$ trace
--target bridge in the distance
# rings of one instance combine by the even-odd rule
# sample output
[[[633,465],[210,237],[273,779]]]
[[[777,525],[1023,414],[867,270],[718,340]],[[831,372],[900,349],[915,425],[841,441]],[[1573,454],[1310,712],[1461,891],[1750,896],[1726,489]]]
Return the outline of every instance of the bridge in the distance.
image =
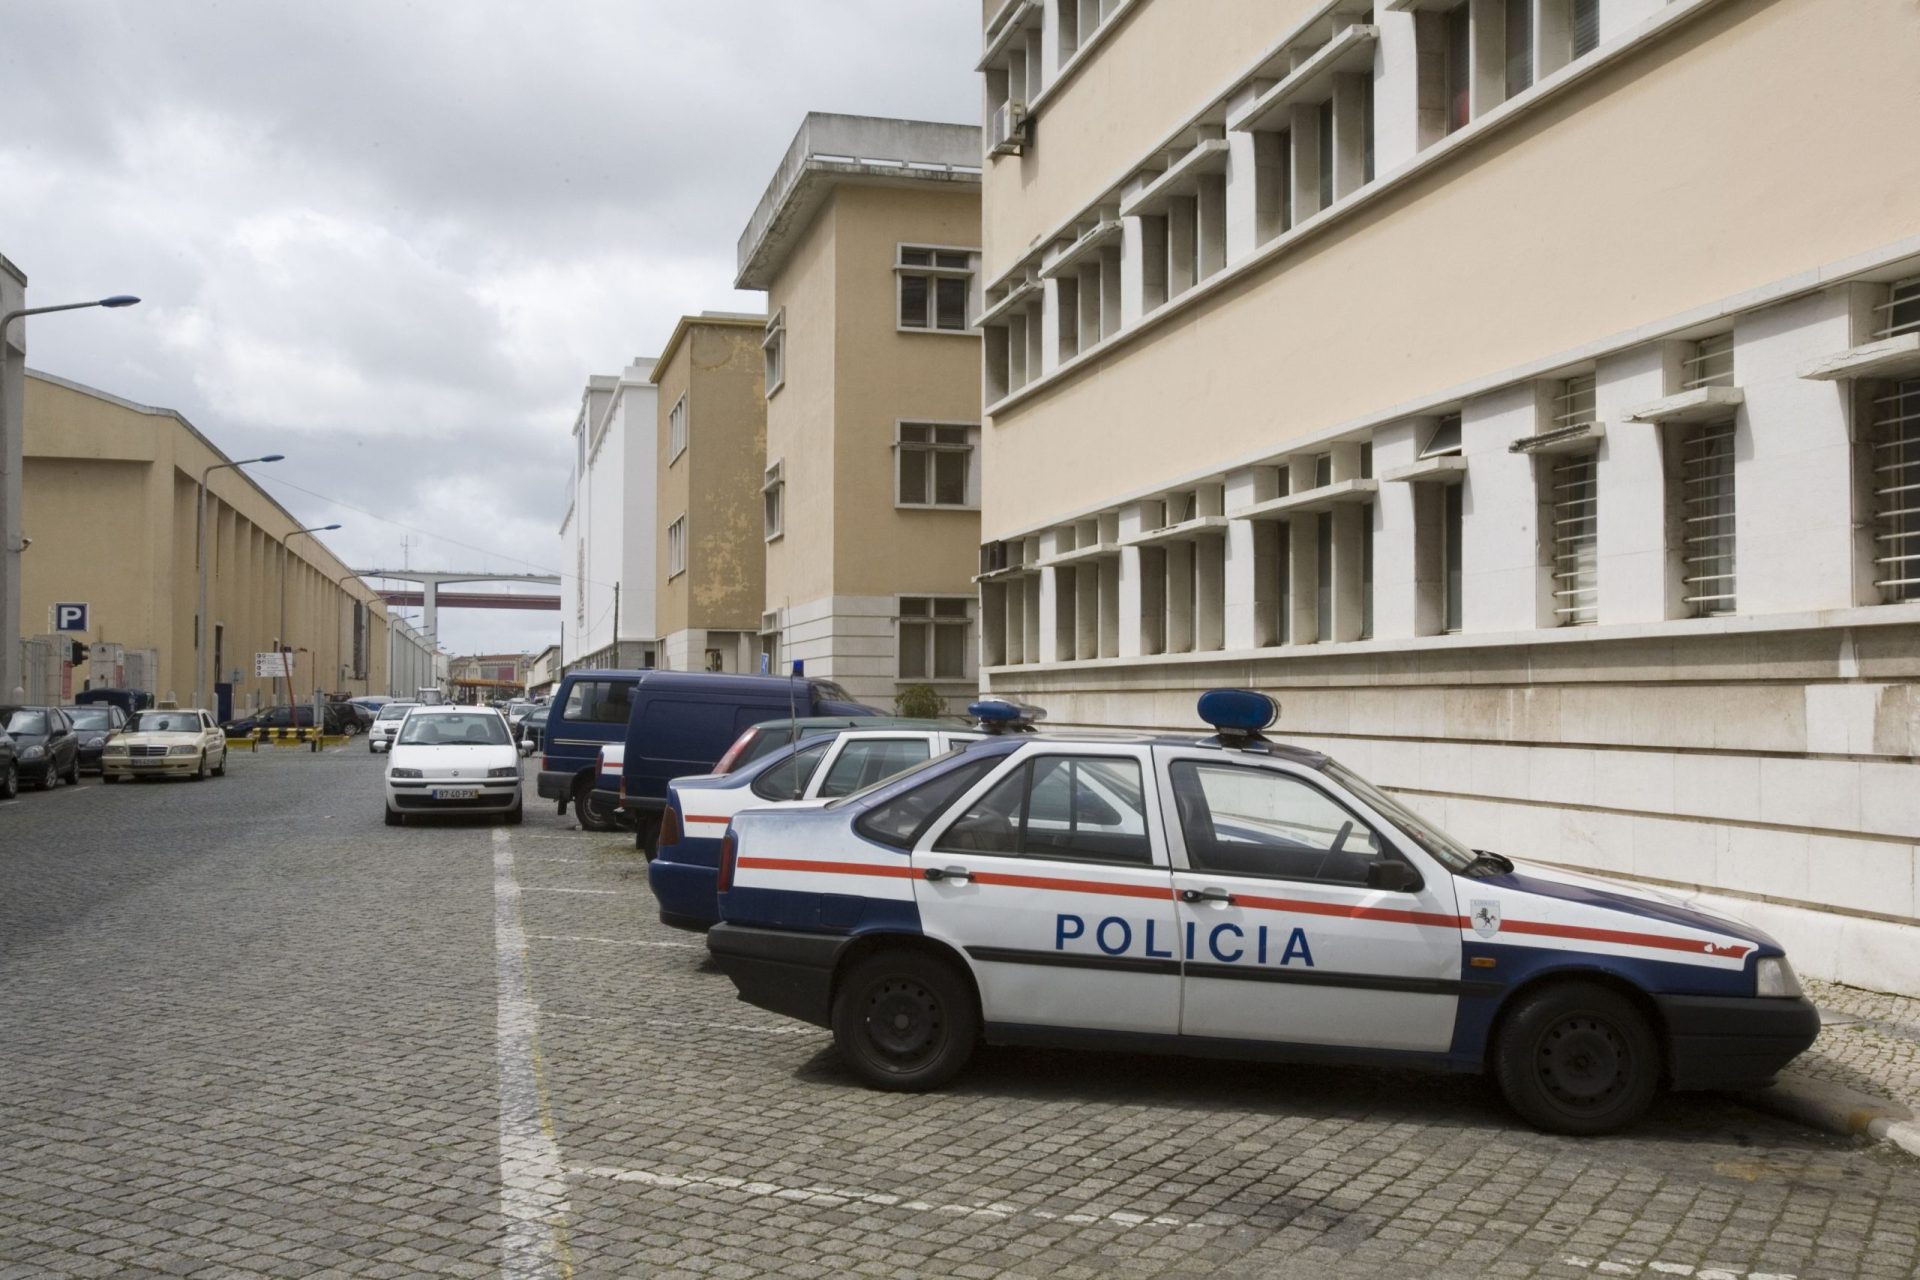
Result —
[[[479,572],[427,571],[406,569],[373,568],[353,571],[362,578],[382,578],[419,584],[416,590],[381,590],[381,598],[391,605],[423,607],[422,628],[431,637],[437,637],[437,611],[439,607],[521,610],[559,610],[562,604],[558,595],[509,594],[470,592],[443,592],[439,589],[446,584],[494,583],[530,583],[559,586],[559,575]]]

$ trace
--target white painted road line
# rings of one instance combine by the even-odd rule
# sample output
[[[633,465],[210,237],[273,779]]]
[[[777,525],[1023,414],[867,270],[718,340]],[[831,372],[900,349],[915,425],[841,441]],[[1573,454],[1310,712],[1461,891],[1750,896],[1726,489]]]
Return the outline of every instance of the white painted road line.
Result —
[[[605,895],[610,896],[617,895],[618,891],[612,890],[529,886],[523,888],[521,892],[527,892],[598,895]]]
[[[1743,1266],[1706,1264],[1698,1266],[1659,1260],[1645,1260],[1630,1258],[1600,1260],[1570,1254],[1561,1256],[1562,1263],[1603,1275],[1628,1276],[1648,1275],[1690,1277],[1694,1280],[1798,1280],[1795,1274],[1747,1270]]]
[[[499,1083],[500,1209],[504,1224],[500,1240],[502,1275],[542,1280],[573,1275],[566,1237],[570,1208],[565,1171],[553,1132],[542,1079],[537,1027],[538,1007],[531,988],[526,938],[520,919],[520,890],[514,877],[511,839],[503,827],[493,830],[497,985],[496,1057]]]
[[[1126,1211],[1058,1213],[995,1201],[984,1204],[936,1203],[897,1194],[821,1186],[786,1187],[773,1183],[723,1175],[658,1173],[644,1170],[589,1166],[568,1169],[573,1175],[666,1189],[699,1192],[711,1190],[737,1191],[752,1196],[808,1203],[824,1209],[860,1203],[905,1211],[989,1220],[1029,1217],[1075,1224],[1111,1222],[1124,1226],[1153,1225],[1176,1227],[1196,1225],[1192,1220],[1174,1215],[1155,1215]]]
[[[700,949],[700,944],[685,942],[657,941],[638,939],[621,939],[590,936],[568,935],[524,935],[530,940],[632,946],[678,949]]]

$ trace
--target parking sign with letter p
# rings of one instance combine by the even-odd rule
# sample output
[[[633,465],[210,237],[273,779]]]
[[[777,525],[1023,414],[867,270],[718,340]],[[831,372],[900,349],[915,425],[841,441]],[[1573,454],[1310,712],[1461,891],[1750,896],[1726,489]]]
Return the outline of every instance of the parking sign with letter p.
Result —
[[[57,633],[84,633],[90,630],[89,604],[80,602],[62,602],[52,605],[52,630]]]

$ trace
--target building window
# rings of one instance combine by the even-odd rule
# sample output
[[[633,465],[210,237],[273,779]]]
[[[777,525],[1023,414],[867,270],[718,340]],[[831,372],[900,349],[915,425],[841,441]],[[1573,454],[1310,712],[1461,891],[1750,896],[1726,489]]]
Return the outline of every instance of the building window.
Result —
[[[1533,50],[1533,0],[1505,0],[1504,30],[1505,52],[1505,97],[1511,98],[1530,87],[1534,77]]]
[[[1370,505],[1361,509],[1361,624],[1360,639],[1371,639],[1374,631],[1374,572],[1375,544],[1373,518],[1375,509]]]
[[[975,251],[901,245],[896,265],[899,327],[906,329],[964,332],[969,328],[968,301],[972,286]]]
[[[901,423],[898,427],[897,454],[897,504],[905,506],[943,506],[968,507],[978,504],[972,462],[977,428],[960,424]]]
[[[769,319],[765,328],[762,345],[764,360],[764,394],[770,398],[784,383],[784,307],[780,307]]]
[[[1460,414],[1454,413],[1443,416],[1439,419],[1434,431],[1418,454],[1419,461],[1438,457],[1457,455],[1462,452],[1462,426]]]
[[[687,517],[682,515],[670,524],[667,531],[668,577],[673,577],[685,572],[687,567],[687,549],[686,545]]]
[[[1573,30],[1572,53],[1576,59],[1590,52],[1597,47],[1600,41],[1600,0],[1573,0]]]
[[[1573,430],[1593,427],[1597,419],[1596,378],[1591,375],[1566,378],[1554,400],[1551,431]]]
[[[670,410],[668,417],[668,440],[670,464],[686,451],[688,442],[687,433],[687,400],[684,393]]]
[[[763,613],[759,634],[759,648],[760,670],[764,673],[779,674],[782,662],[780,614],[777,610]]]
[[[1443,631],[1454,634],[1462,629],[1463,605],[1463,528],[1464,484],[1443,485],[1442,560],[1443,592]]]
[[[1874,334],[1875,339],[1884,339],[1920,330],[1920,276],[1893,284],[1889,287],[1887,301],[1875,308],[1877,322]]]
[[[1333,483],[1333,461],[1331,453],[1327,453],[1314,456],[1314,488],[1324,487]]]
[[[1735,510],[1734,421],[1724,420],[1690,427],[1681,438],[1681,553],[1684,600],[1695,617],[1731,613],[1735,607]]]
[[[764,472],[763,485],[763,537],[767,540],[772,540],[783,535],[784,497],[784,460],[777,460]]]
[[[1586,454],[1556,462],[1550,467],[1554,613],[1561,625],[1587,625],[1597,622],[1597,465],[1594,455]]]
[[[899,601],[898,636],[898,670],[901,680],[963,680],[967,678],[966,656],[970,629],[970,601],[964,598],[902,597]]]
[[[1682,391],[1714,386],[1732,387],[1734,383],[1732,334],[1728,333],[1707,337],[1694,344],[1692,352],[1682,363]]]
[[[1317,641],[1326,642],[1333,638],[1333,603],[1334,597],[1333,574],[1333,519],[1330,513],[1322,512],[1315,515],[1316,551],[1315,570]]]
[[[1875,425],[1871,461],[1875,511],[1873,551],[1876,585],[1887,603],[1920,600],[1920,378],[1882,385],[1873,402]]]
[[[1445,133],[1451,133],[1465,126],[1471,118],[1470,67],[1470,4],[1463,2],[1444,16],[1444,85]]]

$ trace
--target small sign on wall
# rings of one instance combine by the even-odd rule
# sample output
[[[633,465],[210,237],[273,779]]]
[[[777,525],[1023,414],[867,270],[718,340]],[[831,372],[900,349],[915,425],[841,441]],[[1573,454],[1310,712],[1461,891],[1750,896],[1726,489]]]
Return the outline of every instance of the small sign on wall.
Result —
[[[83,602],[61,602],[51,605],[51,630],[56,633],[87,633],[90,629],[90,605]]]

